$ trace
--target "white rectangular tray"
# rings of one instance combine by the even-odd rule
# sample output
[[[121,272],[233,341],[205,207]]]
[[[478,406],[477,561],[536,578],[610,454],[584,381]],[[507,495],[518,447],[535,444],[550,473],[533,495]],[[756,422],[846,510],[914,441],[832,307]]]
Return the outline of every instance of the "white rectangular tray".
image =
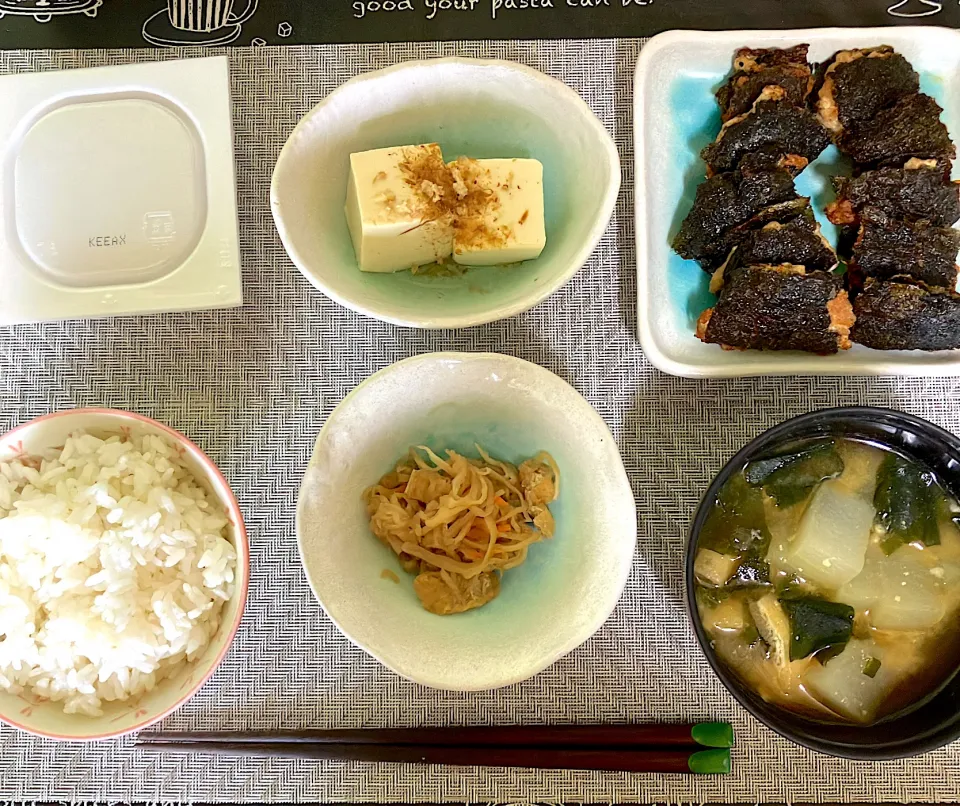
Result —
[[[0,76],[0,279],[0,326],[27,322],[238,306],[242,301],[228,61],[224,56]]]
[[[832,28],[784,31],[672,31],[656,36],[642,48],[636,68],[634,90],[635,184],[639,337],[645,355],[657,368],[675,375],[695,377],[727,377],[761,375],[892,375],[915,376],[960,375],[960,350],[931,353],[916,351],[877,351],[857,345],[832,357],[793,352],[729,351],[700,342],[693,334],[697,317],[716,300],[708,291],[709,277],[695,262],[681,259],[669,245],[688,210],[705,170],[698,151],[714,139],[721,122],[713,93],[730,72],[734,51],[740,47],[785,47],[809,42],[811,62],[823,61],[840,49],[888,44],[902,53],[921,75],[921,88],[935,97],[945,111],[943,118],[955,140],[960,139],[960,31],[933,27],[894,27],[886,28]],[[800,195],[809,195],[828,238],[835,242],[833,229],[821,214],[825,203],[832,198],[831,165],[840,159],[833,146],[801,174],[797,183]]]

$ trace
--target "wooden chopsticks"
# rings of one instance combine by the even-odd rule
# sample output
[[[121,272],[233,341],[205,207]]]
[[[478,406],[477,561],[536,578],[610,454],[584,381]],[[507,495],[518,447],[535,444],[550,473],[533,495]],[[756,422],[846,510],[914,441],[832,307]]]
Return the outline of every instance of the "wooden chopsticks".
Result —
[[[701,723],[696,724],[521,726],[500,726],[461,728],[351,729],[270,733],[221,732],[156,732],[139,735],[136,744],[146,750],[223,755],[449,765],[479,767],[494,766],[548,769],[713,774],[730,772],[730,748],[733,744],[733,729],[728,723]]]

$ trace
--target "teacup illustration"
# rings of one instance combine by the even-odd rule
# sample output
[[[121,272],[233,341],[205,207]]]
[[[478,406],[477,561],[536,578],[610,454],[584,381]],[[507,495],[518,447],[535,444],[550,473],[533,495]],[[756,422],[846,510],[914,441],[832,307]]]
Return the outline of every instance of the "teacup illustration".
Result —
[[[199,45],[224,45],[233,41],[240,35],[242,23],[250,19],[257,10],[259,0],[167,0],[167,7],[151,16],[144,24],[143,35],[148,42],[162,46]]]

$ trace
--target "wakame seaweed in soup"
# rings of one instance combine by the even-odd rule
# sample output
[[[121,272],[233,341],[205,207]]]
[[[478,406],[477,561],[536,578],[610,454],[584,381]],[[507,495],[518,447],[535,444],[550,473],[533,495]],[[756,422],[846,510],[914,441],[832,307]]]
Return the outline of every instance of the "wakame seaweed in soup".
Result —
[[[927,468],[913,460],[874,445],[847,439],[814,440],[749,463],[723,486],[701,530],[695,556],[696,597],[701,622],[720,660],[762,698],[817,720],[869,724],[921,702],[936,691],[960,664],[960,505]]]

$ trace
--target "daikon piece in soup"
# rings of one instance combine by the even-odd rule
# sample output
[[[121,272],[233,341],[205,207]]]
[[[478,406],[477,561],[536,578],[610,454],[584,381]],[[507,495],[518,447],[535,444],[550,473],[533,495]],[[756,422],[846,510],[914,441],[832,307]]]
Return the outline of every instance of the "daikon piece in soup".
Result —
[[[750,462],[722,487],[699,535],[694,566],[699,617],[718,657],[748,687],[768,701],[819,721],[870,724],[909,708],[932,696],[960,665],[960,505],[926,466],[888,449],[850,439],[824,439],[804,443],[776,455]]]

